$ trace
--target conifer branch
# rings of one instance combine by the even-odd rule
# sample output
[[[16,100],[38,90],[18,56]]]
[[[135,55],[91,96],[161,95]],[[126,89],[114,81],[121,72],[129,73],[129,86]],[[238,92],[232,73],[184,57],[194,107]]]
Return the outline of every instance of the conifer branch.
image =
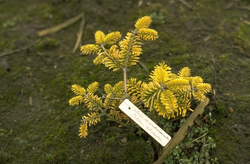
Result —
[[[103,109],[101,105],[100,107],[100,104],[95,101],[95,100],[90,97],[86,97],[90,103],[95,104],[92,106],[97,107],[94,109],[98,109],[101,113],[100,116],[105,116],[110,120],[116,122],[117,122],[122,125],[124,126],[128,126],[122,122],[117,120],[113,117],[109,115],[106,111],[107,110],[109,105],[105,108],[107,109]]]
[[[114,66],[109,66],[111,69],[113,67],[114,68],[114,72],[117,68],[114,67],[122,68],[122,67],[119,61],[114,58],[111,57],[107,51],[103,44],[101,44],[101,47],[104,52],[105,57],[111,59],[112,61],[113,63],[114,61]],[[104,65],[106,64],[104,63],[103,63]]]
[[[115,117],[113,117],[106,113],[103,114],[108,117],[108,120],[116,122],[125,127],[127,127],[129,126],[121,121],[117,121],[119,120],[115,119]]]
[[[138,31],[139,30],[134,30],[132,34],[132,36],[128,46],[127,54],[125,60],[125,65],[123,65],[127,68],[128,67],[128,63],[130,55],[131,52],[132,54],[131,50],[132,52],[132,48],[133,42],[135,38],[135,36]]]

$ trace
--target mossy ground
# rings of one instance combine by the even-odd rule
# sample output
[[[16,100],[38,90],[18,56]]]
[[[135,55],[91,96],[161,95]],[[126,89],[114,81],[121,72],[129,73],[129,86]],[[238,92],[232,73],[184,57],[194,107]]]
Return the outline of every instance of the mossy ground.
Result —
[[[113,83],[122,80],[122,72],[111,72],[103,66],[94,66],[92,62],[93,56],[82,56],[78,50],[74,55],[72,53],[80,23],[78,22],[58,32],[45,37],[38,37],[37,32],[42,29],[54,26],[84,11],[86,15],[86,24],[82,41],[83,45],[94,42],[94,32],[102,29],[105,33],[112,31],[121,31],[123,35],[133,27],[134,22],[143,15],[152,15],[155,23],[151,26],[159,32],[159,39],[154,42],[144,44],[144,53],[140,59],[146,66],[150,72],[159,61],[164,61],[176,72],[185,66],[191,67],[192,75],[202,76],[204,80],[212,85],[215,95],[211,101],[212,114],[217,118],[217,124],[211,127],[211,135],[217,142],[217,150],[212,154],[219,158],[219,163],[245,163],[250,161],[249,133],[250,135],[249,116],[250,91],[249,87],[250,77],[250,35],[249,14],[250,2],[245,0],[240,1],[192,0],[187,2],[192,5],[199,3],[193,10],[185,13],[179,17],[162,24],[167,19],[184,11],[188,7],[179,1],[144,1],[140,7],[137,1],[88,0],[84,1],[76,0],[47,0],[43,1],[33,0],[18,1],[14,0],[0,0],[0,54],[25,47],[37,42],[34,46],[18,52],[0,57],[0,163],[85,163],[89,161],[100,160],[107,163],[118,161],[122,163],[151,163],[153,158],[153,152],[149,145],[136,136],[129,137],[125,129],[112,129],[107,125],[97,126],[86,139],[80,139],[77,134],[81,116],[88,110],[83,107],[70,107],[67,102],[73,95],[70,89],[72,84],[79,84],[85,86],[94,81],[98,81],[102,87],[105,83]],[[147,78],[147,71],[138,65],[130,69],[129,75],[141,79]],[[229,106],[234,109],[233,113],[228,113]],[[121,142],[123,138],[127,139],[126,143]]]

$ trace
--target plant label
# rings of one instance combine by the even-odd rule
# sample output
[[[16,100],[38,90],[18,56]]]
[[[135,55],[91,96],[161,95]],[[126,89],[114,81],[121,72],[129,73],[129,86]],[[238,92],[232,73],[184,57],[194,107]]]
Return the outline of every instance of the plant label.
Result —
[[[139,109],[131,102],[127,99],[126,99],[120,104],[119,108],[126,114],[143,129],[150,135],[158,142],[163,146],[164,146],[171,140],[171,136],[170,136],[164,131],[148,117]]]

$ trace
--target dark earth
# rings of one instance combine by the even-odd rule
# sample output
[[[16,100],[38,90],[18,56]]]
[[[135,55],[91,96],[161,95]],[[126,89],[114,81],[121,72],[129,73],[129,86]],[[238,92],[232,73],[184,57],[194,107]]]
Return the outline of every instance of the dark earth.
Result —
[[[73,95],[70,85],[75,84],[86,86],[94,81],[98,81],[102,87],[106,83],[114,84],[122,79],[122,72],[111,72],[102,65],[95,66],[92,61],[94,57],[82,55],[79,48],[72,54],[81,22],[80,20],[54,33],[44,36],[39,36],[38,31],[53,27],[74,17],[81,13],[85,14],[85,23],[81,45],[94,43],[94,32],[100,29],[106,33],[113,31],[120,31],[124,36],[126,32],[133,29],[134,22],[139,18],[146,15],[151,15],[153,20],[152,28],[158,31],[160,37],[155,42],[144,43],[141,61],[150,72],[158,62],[164,61],[176,72],[185,66],[190,67],[192,74],[200,76],[208,83],[212,85],[210,103],[206,109],[210,110],[217,124],[211,125],[209,134],[216,141],[217,147],[211,155],[218,158],[218,163],[233,164],[245,164],[250,163],[250,35],[250,1],[246,0],[229,1],[223,0],[185,0],[180,1],[124,0],[43,0],[0,0],[0,163],[90,163],[116,163],[121,160],[125,163],[151,163],[153,159],[153,150],[144,140],[126,133],[126,129],[120,128],[116,126],[100,125],[92,129],[90,135],[85,139],[78,138],[78,129],[82,115],[88,111],[84,106],[74,107],[69,106],[68,101]],[[139,65],[128,71],[129,76],[144,79],[148,76],[148,72]]]

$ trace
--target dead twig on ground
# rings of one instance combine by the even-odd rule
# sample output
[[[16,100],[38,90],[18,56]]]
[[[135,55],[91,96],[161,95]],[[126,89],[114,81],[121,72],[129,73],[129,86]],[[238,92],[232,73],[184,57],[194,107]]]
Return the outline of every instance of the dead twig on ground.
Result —
[[[31,47],[37,44],[40,40],[38,40],[29,45],[25,47],[18,49],[8,52],[6,52],[2,54],[0,54],[0,57],[6,56],[12,54],[25,50],[26,50]]]
[[[144,68],[147,73],[149,73],[149,71],[146,65],[143,63],[139,61],[139,65],[140,64],[142,68]]]
[[[189,8],[178,14],[172,17],[171,17],[164,22],[165,23],[180,16],[186,12],[193,9],[195,7],[199,5],[199,3],[198,3],[194,5],[189,7]]]
[[[202,145],[200,149],[200,151],[203,155],[205,153],[205,149],[206,139],[205,137],[201,140],[203,141]]]
[[[235,99],[229,99],[221,97],[220,98],[221,100],[235,102],[249,102],[249,100]]]
[[[194,142],[204,137],[209,133],[207,131],[206,133],[199,137],[193,140],[192,142]]]
[[[248,10],[249,11],[250,10],[250,6],[241,6],[237,8],[240,8],[238,9]]]
[[[180,0],[180,2],[181,2],[186,5],[186,6],[190,8],[192,6],[184,0]]]
[[[50,28],[43,30],[39,31],[38,34],[39,36],[43,36],[54,33],[64,28],[69,26],[70,25],[74,23],[81,18],[82,18],[83,13],[82,15],[82,13],[62,23]]]
[[[81,42],[81,39],[83,34],[85,23],[85,15],[86,14],[82,13],[82,20],[80,25],[79,32],[77,34],[77,39],[76,43],[72,52],[75,53],[76,49],[80,46]]]

